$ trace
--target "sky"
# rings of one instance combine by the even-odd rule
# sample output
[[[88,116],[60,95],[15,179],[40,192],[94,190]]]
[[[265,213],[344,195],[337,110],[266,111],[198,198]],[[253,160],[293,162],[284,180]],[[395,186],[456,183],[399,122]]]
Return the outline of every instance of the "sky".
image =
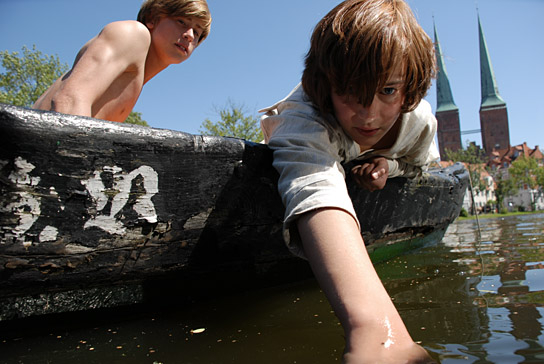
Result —
[[[210,35],[195,51],[189,60],[178,65],[172,65],[147,83],[134,109],[153,127],[200,134],[201,124],[207,119],[219,121],[219,111],[232,103],[243,109],[246,115],[258,116],[259,109],[273,104],[287,95],[300,80],[312,30],[319,20],[341,1],[334,0],[207,0],[213,19]],[[436,26],[455,103],[459,107],[461,131],[480,129],[479,110],[481,100],[479,66],[479,51],[477,17],[479,13],[499,92],[507,105],[511,145],[527,142],[529,147],[544,146],[544,43],[541,38],[544,33],[544,0],[407,0],[423,29],[434,40],[433,21]],[[21,51],[22,46],[33,47],[47,55],[58,55],[62,62],[71,65],[80,47],[111,21],[135,19],[142,0],[0,0],[0,50]],[[462,134],[463,145],[472,140],[481,146],[481,136],[477,134]],[[434,82],[425,99],[436,109],[436,91]]]

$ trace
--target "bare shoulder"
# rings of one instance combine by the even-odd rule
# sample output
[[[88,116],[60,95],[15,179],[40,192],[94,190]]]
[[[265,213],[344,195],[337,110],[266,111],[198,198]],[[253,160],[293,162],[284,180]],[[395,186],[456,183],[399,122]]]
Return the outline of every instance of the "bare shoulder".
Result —
[[[124,21],[118,21],[107,24],[100,33],[97,38],[103,38],[103,40],[120,47],[144,47],[146,52],[151,42],[151,36],[147,27],[139,21],[131,20]]]
[[[87,42],[81,49],[76,58],[76,63],[82,58],[92,58],[105,64],[111,64],[111,62],[119,62],[121,67],[126,67],[133,65],[140,67],[145,61],[151,42],[151,36],[149,31],[145,25],[137,21],[129,20],[127,21],[118,21],[107,24],[100,32],[97,36]]]
[[[107,33],[112,33],[117,34],[121,36],[146,37],[150,37],[150,33],[147,27],[142,23],[138,21],[134,20],[127,20],[123,21],[118,21],[107,24],[103,29],[102,32]]]

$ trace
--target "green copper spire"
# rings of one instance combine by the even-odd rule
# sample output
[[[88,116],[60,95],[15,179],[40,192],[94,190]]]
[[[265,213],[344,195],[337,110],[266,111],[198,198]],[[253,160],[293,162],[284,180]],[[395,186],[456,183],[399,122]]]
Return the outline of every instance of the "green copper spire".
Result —
[[[499,94],[498,89],[489,56],[487,46],[482,29],[480,19],[478,14],[479,39],[480,55],[480,67],[481,89],[481,108],[488,107],[505,106],[506,104]]]
[[[447,74],[442,52],[439,40],[437,35],[436,26],[433,20],[434,32],[435,46],[435,50],[437,61],[438,68],[437,81],[437,107],[436,112],[458,110],[458,108],[455,104],[453,98],[449,81]]]

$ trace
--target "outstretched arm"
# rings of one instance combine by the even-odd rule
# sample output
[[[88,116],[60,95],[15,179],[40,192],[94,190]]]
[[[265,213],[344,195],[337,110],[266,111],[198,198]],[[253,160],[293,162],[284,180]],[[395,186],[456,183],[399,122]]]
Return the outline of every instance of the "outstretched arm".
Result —
[[[351,215],[342,210],[331,208],[324,208],[302,215],[298,221],[298,228],[303,242],[304,250],[316,277],[344,328],[346,337],[345,363],[429,363],[433,362],[424,350],[413,342],[401,318],[379,278],[372,264],[355,221]]]

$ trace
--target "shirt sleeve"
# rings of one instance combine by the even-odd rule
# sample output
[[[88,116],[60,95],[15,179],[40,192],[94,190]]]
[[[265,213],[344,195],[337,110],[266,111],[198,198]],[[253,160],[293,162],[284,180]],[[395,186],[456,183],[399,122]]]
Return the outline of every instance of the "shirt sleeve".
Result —
[[[293,110],[281,112],[281,116],[271,116],[270,122],[276,126],[268,144],[274,150],[274,159],[273,164],[280,174],[278,189],[285,207],[284,228],[284,238],[288,246],[294,254],[304,257],[295,221],[304,213],[321,208],[337,208],[348,212],[359,223],[346,187],[344,170],[341,164],[345,148],[343,141],[335,135],[335,131],[314,119],[311,114]],[[279,122],[273,118],[283,118]]]

